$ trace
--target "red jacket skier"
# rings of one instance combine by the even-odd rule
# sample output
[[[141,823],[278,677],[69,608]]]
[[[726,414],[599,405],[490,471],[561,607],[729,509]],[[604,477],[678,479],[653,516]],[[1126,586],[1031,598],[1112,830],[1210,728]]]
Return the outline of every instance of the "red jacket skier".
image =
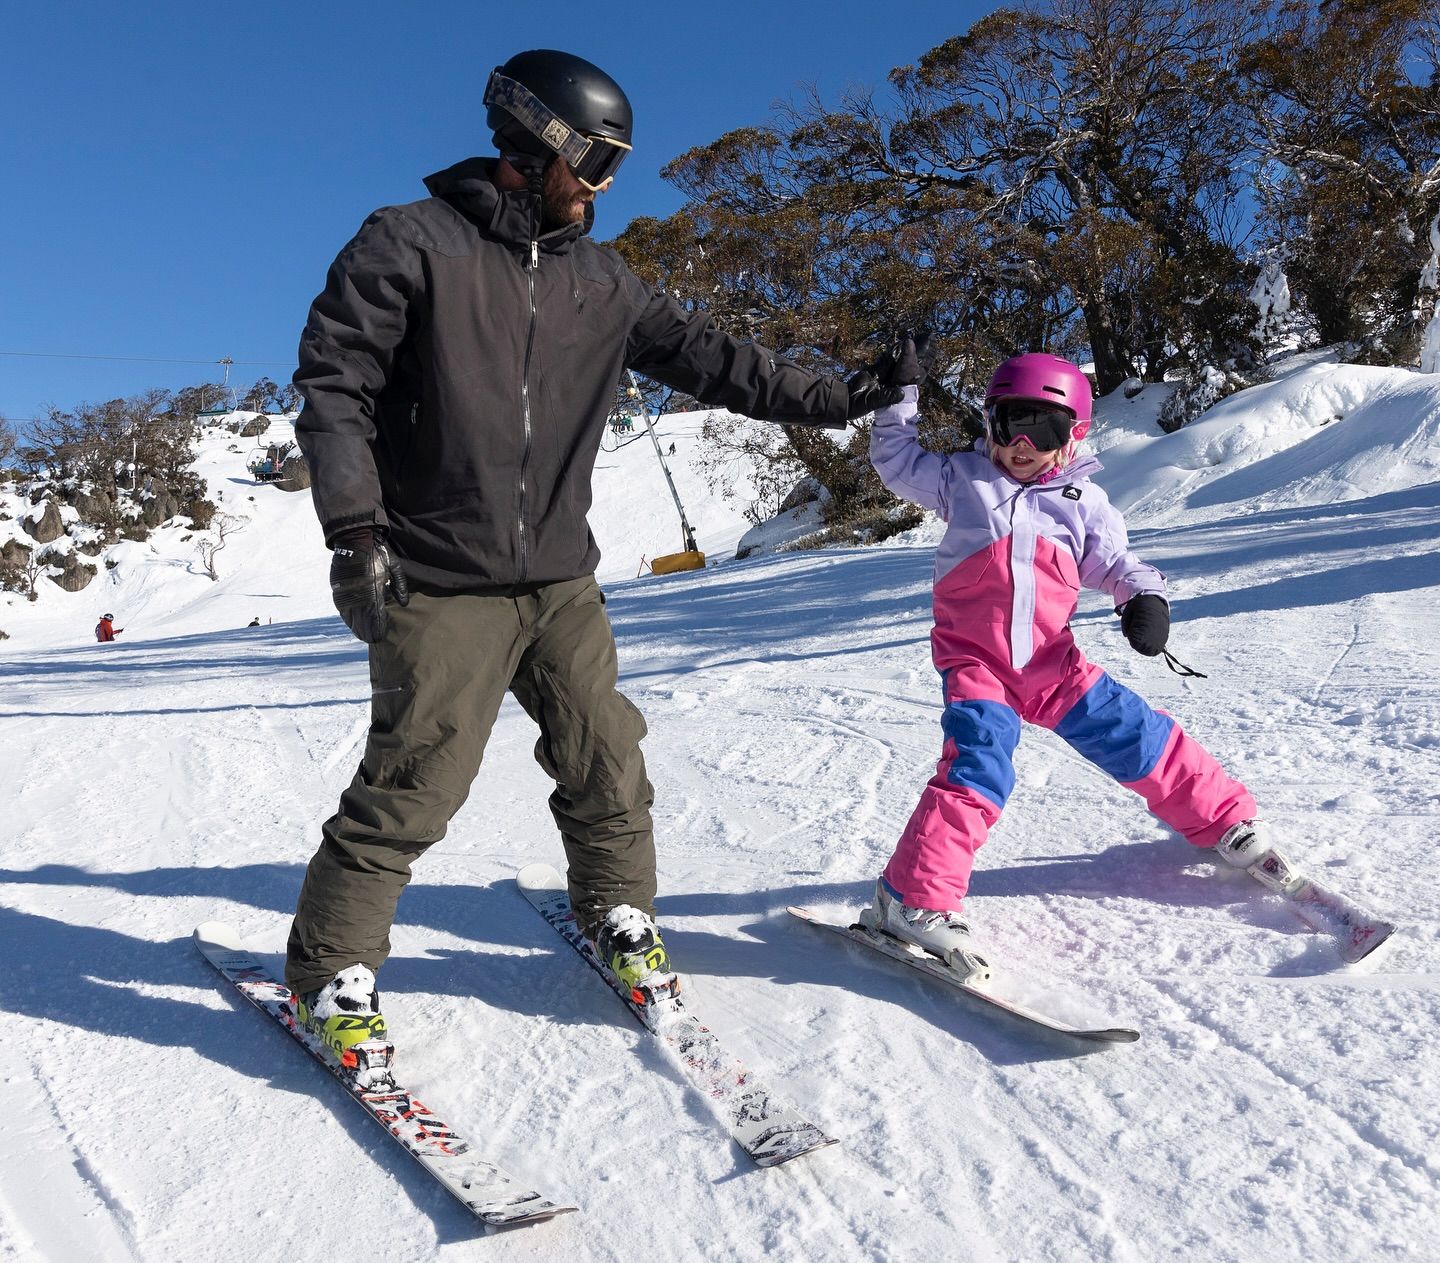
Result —
[[[123,632],[124,628],[115,628],[113,624],[114,614],[106,613],[100,619],[95,628],[95,635],[98,642],[110,642]]]

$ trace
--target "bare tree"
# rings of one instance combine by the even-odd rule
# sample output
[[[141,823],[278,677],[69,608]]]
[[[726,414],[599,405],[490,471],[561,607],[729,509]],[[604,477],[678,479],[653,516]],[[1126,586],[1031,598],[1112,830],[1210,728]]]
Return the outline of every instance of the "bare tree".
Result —
[[[196,547],[206,573],[213,581],[218,581],[219,577],[216,561],[217,555],[225,546],[228,537],[239,532],[249,520],[235,515],[217,513],[213,518],[210,529],[211,538],[199,541]]]
[[[39,466],[54,478],[79,478],[114,498],[121,484],[136,492],[148,474],[170,485],[181,481],[194,459],[194,419],[176,410],[174,396],[164,389],[153,389],[136,395],[96,404],[81,404],[69,412],[52,407],[45,418],[34,424],[32,445],[19,454],[29,467]]]
[[[275,402],[280,413],[291,413],[298,412],[303,401],[297,388],[291,383],[286,383],[279,388],[275,395]]]
[[[25,555],[18,564],[27,598],[31,603],[37,601],[39,594],[37,588],[39,580],[49,574],[54,553],[48,550],[42,554],[39,549],[27,549]]]
[[[0,470],[4,470],[15,456],[18,446],[18,437],[13,425],[0,413]]]

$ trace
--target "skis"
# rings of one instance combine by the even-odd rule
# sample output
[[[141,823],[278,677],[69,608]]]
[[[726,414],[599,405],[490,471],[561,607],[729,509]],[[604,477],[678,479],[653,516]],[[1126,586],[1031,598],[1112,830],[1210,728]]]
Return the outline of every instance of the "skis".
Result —
[[[295,1022],[292,994],[255,959],[232,926],[212,921],[194,930],[194,942],[201,953],[243,996],[274,1021],[343,1083],[349,1093],[423,1168],[485,1224],[500,1226],[542,1221],[577,1209],[552,1202],[520,1184],[500,1167],[474,1153],[467,1142],[387,1073],[369,1088],[342,1067]]]
[[[972,999],[1001,1010],[1018,1019],[1077,1040],[1105,1043],[1128,1043],[1140,1038],[1137,1030],[1121,1027],[1080,1027],[1035,1009],[1003,994],[1003,981],[980,985],[967,983],[938,958],[891,936],[856,924],[841,923],[826,919],[808,908],[791,906],[786,909],[792,915],[809,924],[835,933],[948,984]]]
[[[836,1142],[774,1095],[739,1061],[725,1050],[717,1037],[687,1010],[681,995],[650,1006],[638,1006],[585,940],[572,914],[564,880],[550,865],[535,864],[522,868],[516,879],[521,892],[543,917],[610,986],[647,1030],[670,1052],[688,1081],[710,1101],[726,1131],[758,1166],[772,1167]]]
[[[1393,923],[1374,916],[1350,899],[1327,888],[1294,867],[1282,856],[1272,851],[1268,856],[1244,871],[1281,898],[1297,916],[1313,929],[1333,939],[1342,961],[1352,965],[1364,960],[1373,964],[1375,954],[1392,936],[1396,928]]]

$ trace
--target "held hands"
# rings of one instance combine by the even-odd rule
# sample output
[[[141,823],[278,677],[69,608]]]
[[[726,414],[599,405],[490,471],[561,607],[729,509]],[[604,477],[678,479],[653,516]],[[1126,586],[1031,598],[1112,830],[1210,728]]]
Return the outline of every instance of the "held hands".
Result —
[[[922,361],[930,339],[928,333],[921,335],[918,341],[908,333],[896,348],[888,349],[872,364],[861,369],[848,379],[849,403],[847,418],[851,420],[869,413],[878,408],[892,406],[903,399],[903,386],[921,384],[926,376]]]
[[[904,396],[899,387],[883,386],[875,370],[882,363],[878,360],[876,365],[863,368],[851,376],[846,383],[849,394],[846,417],[849,421],[868,414],[879,408],[891,406],[900,402]]]
[[[1122,632],[1134,650],[1144,656],[1153,657],[1163,652],[1168,640],[1170,620],[1168,603],[1160,596],[1148,592],[1131,598],[1120,610]]]
[[[389,619],[385,608],[387,587],[401,607],[408,605],[409,597],[407,582],[398,561],[394,559],[381,539],[368,527],[342,533],[336,538],[330,573],[330,584],[336,609],[353,634],[364,643],[375,643],[382,639]]]

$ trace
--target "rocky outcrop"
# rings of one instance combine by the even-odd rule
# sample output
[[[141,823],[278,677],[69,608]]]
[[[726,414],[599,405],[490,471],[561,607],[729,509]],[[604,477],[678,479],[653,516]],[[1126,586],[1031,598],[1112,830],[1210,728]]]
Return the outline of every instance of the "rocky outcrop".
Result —
[[[30,516],[22,517],[20,524],[24,532],[41,544],[53,542],[64,534],[64,525],[54,499],[46,499],[44,511],[38,517]]]
[[[281,478],[277,484],[283,490],[289,492],[304,490],[311,487],[311,474],[304,456],[297,453],[288,457],[281,466]]]
[[[68,554],[62,559],[56,559],[55,563],[62,566],[61,574],[51,577],[53,582],[67,592],[76,592],[83,590],[96,576],[98,572],[95,567],[85,564],[80,559],[79,554],[73,552]]]
[[[4,542],[0,547],[0,565],[9,566],[24,566],[33,550],[18,541],[12,539]]]
[[[180,513],[180,503],[176,496],[162,484],[157,482],[152,485],[153,494],[144,502],[141,513],[141,521],[144,525],[153,529]]]
[[[72,502],[81,520],[93,523],[102,523],[108,521],[114,513],[114,502],[102,492],[82,492],[75,494]]]

